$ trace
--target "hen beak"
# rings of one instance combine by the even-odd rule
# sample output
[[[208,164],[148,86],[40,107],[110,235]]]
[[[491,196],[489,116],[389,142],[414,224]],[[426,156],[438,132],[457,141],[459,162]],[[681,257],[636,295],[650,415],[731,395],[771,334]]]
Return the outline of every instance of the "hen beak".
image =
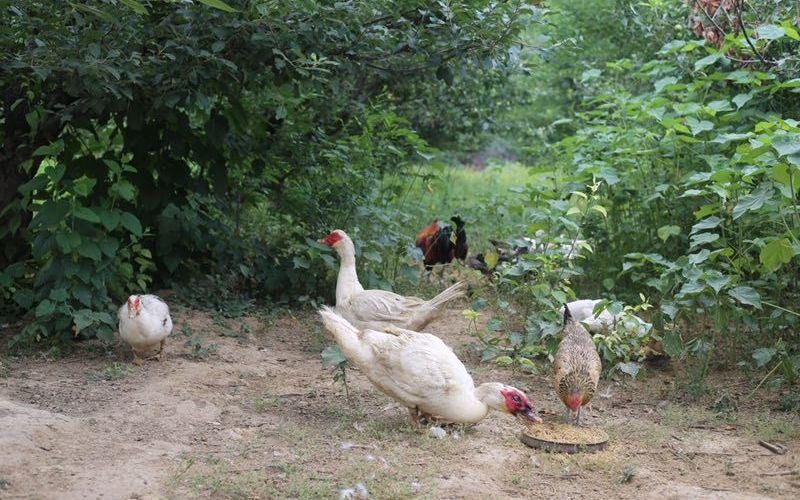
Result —
[[[320,239],[319,240],[318,238],[317,243],[323,244],[326,244],[326,242],[324,238]]]
[[[519,412],[518,415],[525,418],[529,421],[536,423],[541,423],[542,421],[541,417],[529,406],[526,406],[525,409]]]

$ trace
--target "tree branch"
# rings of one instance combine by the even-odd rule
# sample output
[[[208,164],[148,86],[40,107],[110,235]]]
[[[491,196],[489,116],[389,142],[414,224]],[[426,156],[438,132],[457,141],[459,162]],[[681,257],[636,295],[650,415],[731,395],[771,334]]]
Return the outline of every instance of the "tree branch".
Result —
[[[749,36],[743,22],[742,17],[742,11],[741,0],[734,0],[734,4],[736,8],[737,19],[742,30],[742,32],[748,44],[753,51],[758,57],[763,64],[770,64],[762,55],[756,48]]]

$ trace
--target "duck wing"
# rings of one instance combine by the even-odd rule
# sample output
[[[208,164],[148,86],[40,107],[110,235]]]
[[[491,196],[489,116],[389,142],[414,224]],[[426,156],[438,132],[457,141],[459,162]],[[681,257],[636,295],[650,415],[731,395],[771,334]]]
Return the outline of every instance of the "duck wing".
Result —
[[[342,307],[354,320],[366,323],[375,322],[397,322],[403,325],[410,317],[424,302],[421,298],[403,296],[392,292],[381,290],[366,290],[350,297]]]
[[[472,380],[463,365],[450,348],[437,337],[430,334],[415,332],[398,328],[390,328],[386,333],[367,331],[367,340],[374,354],[374,365],[368,374],[375,385],[388,394],[409,407],[427,407],[436,406],[452,392],[454,387],[466,385],[474,387]]]

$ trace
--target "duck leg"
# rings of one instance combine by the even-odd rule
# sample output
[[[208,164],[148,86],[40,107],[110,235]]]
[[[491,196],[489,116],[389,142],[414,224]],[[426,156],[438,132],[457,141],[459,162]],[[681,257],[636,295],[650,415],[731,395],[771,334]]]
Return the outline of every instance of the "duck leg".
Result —
[[[163,361],[164,357],[164,353],[165,341],[167,339],[162,339],[160,343],[159,351],[156,355],[156,359],[160,360],[158,361]]]
[[[141,366],[144,360],[141,358],[139,356],[137,352],[138,351],[133,350],[133,355],[134,357],[132,363],[137,366]]]
[[[420,414],[417,408],[408,408],[409,411],[409,415],[413,425],[418,426],[422,425],[421,424],[420,419]]]

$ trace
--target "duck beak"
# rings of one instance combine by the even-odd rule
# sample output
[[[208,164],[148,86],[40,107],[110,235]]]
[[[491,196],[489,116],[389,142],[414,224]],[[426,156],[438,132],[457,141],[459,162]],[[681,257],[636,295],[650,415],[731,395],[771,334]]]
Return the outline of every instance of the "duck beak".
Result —
[[[529,421],[536,423],[541,423],[542,419],[530,406],[526,406],[526,408],[517,414],[525,418]]]

